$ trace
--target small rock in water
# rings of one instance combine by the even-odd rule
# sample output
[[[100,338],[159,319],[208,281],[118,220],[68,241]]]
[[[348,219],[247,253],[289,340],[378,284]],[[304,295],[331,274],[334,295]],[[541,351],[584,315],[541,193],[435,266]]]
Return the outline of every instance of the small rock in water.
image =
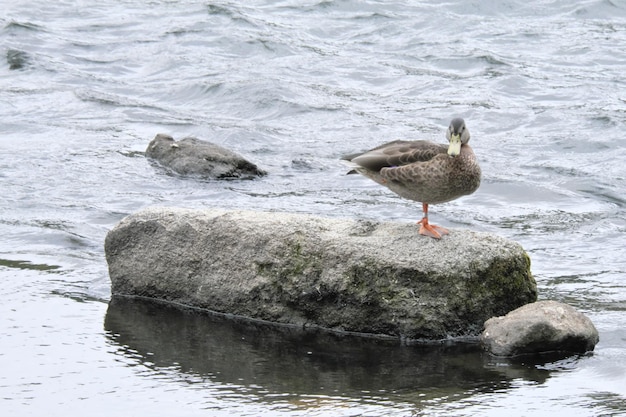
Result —
[[[599,340],[598,332],[590,319],[569,305],[554,301],[541,301],[525,305],[501,317],[493,317],[485,322],[485,328],[481,336],[481,341],[484,347],[492,354],[498,356],[516,356],[520,355],[559,351],[563,352],[580,353],[592,351]]]
[[[197,176],[216,179],[235,178],[248,178],[266,175],[266,172],[236,153],[218,145],[191,137],[182,139],[176,142],[171,136],[164,134],[157,134],[155,138],[151,141],[146,150],[146,156],[179,174]]]
[[[13,49],[9,49],[6,54],[8,64],[10,70],[20,70],[25,68],[29,64],[30,60],[29,55],[25,52],[18,50]]]

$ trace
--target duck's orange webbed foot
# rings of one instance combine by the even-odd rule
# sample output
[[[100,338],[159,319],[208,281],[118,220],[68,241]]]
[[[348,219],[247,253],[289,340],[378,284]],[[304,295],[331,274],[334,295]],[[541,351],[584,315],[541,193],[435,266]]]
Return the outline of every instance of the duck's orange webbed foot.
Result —
[[[420,225],[419,234],[431,237],[436,239],[440,239],[442,235],[450,234],[447,229],[440,226],[429,224],[427,216],[416,223]]]

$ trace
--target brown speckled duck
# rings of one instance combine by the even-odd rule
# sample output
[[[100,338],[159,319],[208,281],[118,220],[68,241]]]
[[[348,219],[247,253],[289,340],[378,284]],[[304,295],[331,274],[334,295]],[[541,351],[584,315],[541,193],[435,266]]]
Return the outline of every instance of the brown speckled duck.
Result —
[[[428,236],[439,239],[443,235],[448,234],[448,229],[428,223],[428,204],[444,203],[474,192],[480,185],[481,171],[472,149],[468,144],[470,134],[462,118],[453,118],[446,133],[450,145],[446,146],[427,141],[407,141],[399,140],[387,143],[363,153],[346,156],[344,159],[353,163],[355,171],[388,188],[402,197],[422,203],[424,216],[419,222],[420,226],[419,233]]]

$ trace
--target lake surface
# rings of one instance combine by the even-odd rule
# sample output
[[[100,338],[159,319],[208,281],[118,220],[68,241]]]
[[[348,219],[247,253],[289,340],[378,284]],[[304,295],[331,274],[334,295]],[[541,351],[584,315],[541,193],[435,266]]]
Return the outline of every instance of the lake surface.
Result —
[[[626,415],[626,3],[621,0],[522,0],[469,2],[347,1],[71,1],[4,0],[0,12],[0,343],[0,407],[4,415],[303,416],[561,415],[566,416]],[[322,216],[413,222],[421,218],[421,208],[361,176],[346,176],[339,157],[395,139],[426,139],[444,142],[444,131],[453,116],[465,117],[483,172],[483,182],[476,194],[431,208],[430,220],[443,226],[491,232],[518,241],[529,252],[541,299],[564,301],[590,316],[601,338],[593,354],[530,362],[493,359],[470,345],[406,347],[320,334],[300,334],[228,322],[193,311],[112,298],[102,243],[107,232],[125,216],[147,206],[213,207],[311,213]],[[270,173],[255,181],[202,181],[179,178],[146,161],[142,153],[156,133],[198,137],[234,149]]]

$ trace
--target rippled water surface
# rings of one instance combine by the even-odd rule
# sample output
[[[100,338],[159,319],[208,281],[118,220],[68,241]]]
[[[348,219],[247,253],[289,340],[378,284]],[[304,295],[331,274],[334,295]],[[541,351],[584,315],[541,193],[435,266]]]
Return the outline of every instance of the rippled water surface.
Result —
[[[626,3],[620,0],[435,2],[381,1],[65,1],[5,0],[0,9],[0,289],[0,407],[8,415],[317,415],[321,416],[446,415],[556,415],[573,416],[626,414],[626,135]],[[339,156],[400,138],[444,141],[444,128],[456,114],[465,117],[483,172],[483,185],[474,195],[431,208],[431,220],[445,226],[492,232],[519,241],[530,254],[541,298],[567,302],[590,316],[601,334],[594,354],[535,363],[494,360],[471,346],[405,347],[319,335],[301,335],[222,321],[193,312],[152,305],[110,300],[110,285],[103,250],[104,235],[123,217],[149,205],[238,208],[312,213],[318,215],[409,222],[420,218],[420,208],[364,178],[346,175]],[[255,181],[200,181],[176,177],[147,162],[142,151],[159,131],[180,138],[191,135],[235,149],[270,173]]]

